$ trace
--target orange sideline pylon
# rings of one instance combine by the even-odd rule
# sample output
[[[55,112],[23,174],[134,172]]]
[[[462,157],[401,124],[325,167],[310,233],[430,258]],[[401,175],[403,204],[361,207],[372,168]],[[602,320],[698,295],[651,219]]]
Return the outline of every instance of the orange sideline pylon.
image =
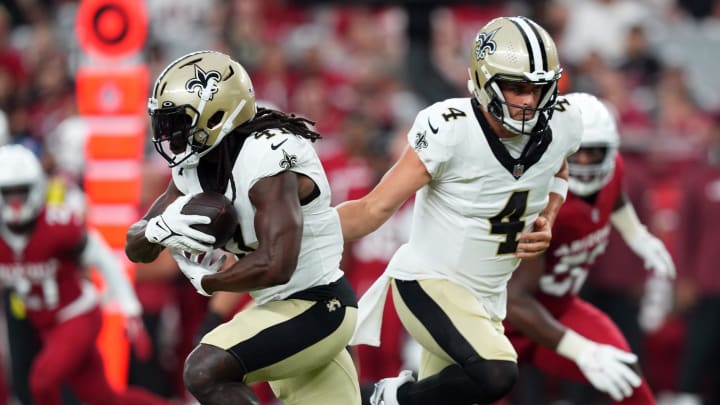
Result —
[[[98,230],[123,259],[124,236],[127,229],[138,217],[140,197],[143,142],[146,125],[145,106],[150,72],[146,64],[139,62],[149,26],[144,0],[84,0],[79,4],[75,27],[76,36],[81,49],[90,57],[87,63],[78,68],[75,79],[78,111],[89,124],[90,132],[86,146],[86,165],[85,188],[88,201],[88,225]],[[116,308],[106,307],[104,313],[104,325],[97,343],[103,356],[110,383],[117,389],[126,387],[129,353],[129,346],[125,337],[123,316]],[[132,279],[134,267],[126,259],[128,274]],[[100,277],[94,277],[101,288]]]
[[[143,147],[147,125],[144,107],[135,107],[141,93],[147,89],[147,67],[128,69],[135,74],[110,75],[106,86],[95,71],[92,75],[81,75],[77,76],[79,104],[83,112],[92,114],[85,117],[90,132],[86,144],[86,171],[84,179],[84,187],[88,201],[88,225],[100,232],[108,243],[125,262],[129,277],[133,280],[134,266],[125,259],[123,250],[127,228],[139,218],[139,206],[141,195],[141,173],[143,157]],[[118,308],[107,305],[104,309],[104,324],[97,343],[103,357],[109,381],[117,389],[124,389],[126,385],[130,350],[124,329],[125,318]],[[117,102],[112,104],[114,113],[104,113],[102,108],[93,107],[96,101],[104,97],[101,93],[108,91],[107,86],[111,86]],[[105,287],[100,277],[94,276],[95,283],[102,291]]]

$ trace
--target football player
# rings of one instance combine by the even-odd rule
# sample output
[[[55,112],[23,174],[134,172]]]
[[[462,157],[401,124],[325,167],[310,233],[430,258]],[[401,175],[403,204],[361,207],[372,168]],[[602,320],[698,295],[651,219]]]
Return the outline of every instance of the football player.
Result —
[[[418,382],[406,369],[396,377],[380,380],[371,399],[371,404],[466,404],[491,402],[507,394],[517,378],[516,353],[503,331],[502,321],[505,317],[507,280],[522,259],[539,255],[549,246],[552,225],[567,190],[567,157],[578,149],[582,126],[579,111],[572,106],[556,112],[557,85],[562,73],[555,44],[544,29],[526,17],[500,17],[489,22],[478,33],[472,45],[469,87],[472,97],[450,99],[438,102],[419,112],[407,136],[408,144],[400,158],[373,190],[364,197],[337,205],[346,241],[351,241],[374,231],[391,216],[406,199],[415,194],[414,216],[409,241],[397,250],[386,271],[362,297],[358,330],[353,342],[377,345],[383,305],[390,283],[396,310],[405,327],[423,348]]]
[[[577,295],[594,261],[606,250],[611,226],[617,229],[630,248],[644,260],[645,266],[658,276],[673,277],[675,272],[672,260],[664,245],[641,224],[632,206],[623,192],[623,162],[618,152],[619,138],[614,117],[608,108],[594,96],[584,93],[572,93],[560,99],[555,109],[579,108],[582,112],[583,132],[581,147],[578,152],[569,157],[569,194],[557,217],[552,230],[554,236],[548,250],[539,258],[523,261],[510,281],[506,331],[518,353],[520,362],[529,362],[544,371],[569,379],[588,382],[617,402],[637,404],[654,404],[655,400],[647,383],[639,374],[637,360],[619,329],[608,316]],[[622,269],[605,269],[605,271],[622,271]]]
[[[356,369],[346,348],[355,326],[358,309],[355,294],[339,267],[343,246],[341,227],[336,213],[330,206],[330,189],[323,168],[312,144],[320,135],[310,129],[311,121],[271,109],[257,107],[250,77],[241,65],[223,53],[202,50],[185,56],[171,63],[158,77],[149,102],[154,145],[172,168],[172,178],[165,193],[158,198],[145,216],[128,230],[126,252],[131,261],[152,261],[164,247],[169,247],[180,268],[200,294],[209,295],[216,291],[250,292],[256,304],[239,312],[229,321],[207,333],[185,362],[184,381],[189,390],[202,404],[254,404],[258,401],[248,384],[268,380],[278,398],[289,404],[360,404],[360,395]],[[210,222],[210,218],[179,213],[192,194],[203,191],[222,192],[233,201],[241,222],[234,239],[224,248],[240,257],[232,266],[217,273],[222,263],[211,254],[197,255],[211,250],[215,237],[192,229],[193,224]]]
[[[86,404],[134,404],[165,405],[169,402],[141,389],[129,388],[123,392],[117,392],[110,386],[105,374],[101,357],[95,343],[102,325],[102,316],[96,289],[86,276],[85,269],[93,265],[99,270],[128,319],[128,329],[131,339],[140,338],[142,323],[139,317],[141,309],[134,292],[115,255],[98,235],[88,231],[80,211],[72,204],[55,205],[46,203],[47,179],[40,162],[30,150],[20,145],[0,146],[0,282],[13,290],[22,302],[27,318],[42,342],[42,348],[34,357],[29,376],[30,392],[35,404],[61,405],[61,388],[63,384],[69,385],[76,396]]]

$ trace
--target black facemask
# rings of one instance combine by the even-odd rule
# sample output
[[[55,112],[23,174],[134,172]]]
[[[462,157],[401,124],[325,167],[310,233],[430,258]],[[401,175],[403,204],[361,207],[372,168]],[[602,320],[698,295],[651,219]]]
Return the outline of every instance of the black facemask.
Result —
[[[176,166],[184,161],[195,153],[199,152],[205,149],[207,145],[203,143],[196,142],[197,124],[193,118],[199,116],[196,110],[189,105],[160,108],[150,112],[152,135],[152,141],[157,152],[169,163],[170,167]],[[185,152],[189,143],[193,153],[189,153],[182,159],[178,161],[176,155],[181,154]]]

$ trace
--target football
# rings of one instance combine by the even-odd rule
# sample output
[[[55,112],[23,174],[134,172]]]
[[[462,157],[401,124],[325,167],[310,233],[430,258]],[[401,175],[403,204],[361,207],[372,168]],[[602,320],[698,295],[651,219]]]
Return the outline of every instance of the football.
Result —
[[[239,223],[236,211],[232,203],[227,197],[222,194],[214,192],[204,192],[193,195],[191,198],[182,208],[181,213],[191,215],[201,215],[209,217],[212,221],[208,224],[197,224],[192,226],[194,229],[215,236],[216,240],[214,247],[219,248],[223,247],[233,236]]]

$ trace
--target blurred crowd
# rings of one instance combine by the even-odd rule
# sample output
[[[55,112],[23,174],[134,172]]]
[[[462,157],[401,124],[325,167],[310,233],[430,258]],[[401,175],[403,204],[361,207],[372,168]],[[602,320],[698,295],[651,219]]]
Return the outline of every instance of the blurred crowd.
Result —
[[[466,96],[470,46],[478,28],[497,15],[526,15],[543,25],[557,41],[564,72],[560,92],[585,91],[606,100],[616,109],[626,165],[627,190],[643,222],[666,243],[676,262],[679,276],[672,286],[648,278],[642,264],[614,234],[609,249],[590,276],[582,295],[614,318],[641,359],[648,381],[661,400],[666,392],[694,391],[711,403],[719,403],[718,370],[711,366],[720,360],[720,278],[714,265],[715,223],[720,223],[720,212],[704,207],[703,200],[720,201],[720,180],[720,174],[720,75],[716,74],[720,53],[720,0],[576,0],[449,2],[325,2],[277,0],[146,0],[150,27],[142,58],[150,66],[152,79],[172,60],[192,50],[215,49],[235,57],[251,74],[259,103],[310,118],[324,138],[316,144],[331,183],[334,204],[364,195],[387,169],[417,111],[440,99]],[[74,73],[83,60],[73,32],[77,0],[4,0],[0,6],[0,143],[23,143],[41,156],[48,172],[81,189],[83,185],[82,132],[77,130]],[[130,379],[168,397],[183,397],[180,373],[183,361],[202,322],[207,304],[168,260],[137,268],[136,285],[148,326],[158,346],[153,365],[132,363]],[[401,210],[396,220],[347,249],[343,266],[360,295],[378,275],[406,235],[407,225]],[[597,400],[591,390],[554,380],[528,369],[521,371],[521,381],[509,401],[516,404],[548,403],[565,398],[585,405]],[[407,343],[401,328],[388,327],[381,352],[360,353],[360,374],[367,384],[413,364],[413,346]],[[171,172],[151,149],[148,135],[142,202],[146,207],[166,184]],[[701,365],[689,351],[703,350]]]

